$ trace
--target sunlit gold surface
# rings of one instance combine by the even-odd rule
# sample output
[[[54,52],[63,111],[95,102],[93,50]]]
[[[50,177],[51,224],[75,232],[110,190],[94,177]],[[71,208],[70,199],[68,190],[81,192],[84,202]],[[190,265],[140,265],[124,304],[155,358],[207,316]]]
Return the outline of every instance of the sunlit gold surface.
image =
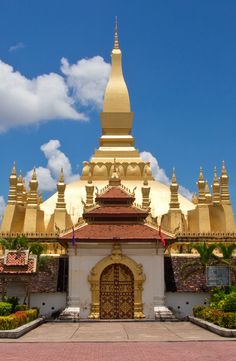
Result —
[[[86,181],[79,180],[67,185],[65,192],[65,200],[68,211],[72,218],[73,222],[76,222],[83,212],[83,205],[81,201],[81,197],[85,202],[86,198],[86,193],[85,186],[88,182]],[[150,204],[152,215],[155,216],[159,216],[163,214],[168,212],[170,199],[170,192],[169,187],[157,181],[149,181],[151,205]],[[127,187],[131,190],[137,186],[137,189],[135,190],[136,202],[141,205],[142,203],[142,194],[141,189],[143,186],[143,181],[137,180],[130,181],[122,180],[122,184]],[[41,205],[41,209],[45,211],[45,215],[48,220],[48,215],[54,212],[55,207],[57,199],[57,194],[55,194],[47,200]],[[185,215],[189,209],[193,209],[194,205],[187,199],[180,195],[179,196],[180,207]],[[96,188],[97,186],[99,190],[108,184],[108,181],[94,181],[93,183]]]

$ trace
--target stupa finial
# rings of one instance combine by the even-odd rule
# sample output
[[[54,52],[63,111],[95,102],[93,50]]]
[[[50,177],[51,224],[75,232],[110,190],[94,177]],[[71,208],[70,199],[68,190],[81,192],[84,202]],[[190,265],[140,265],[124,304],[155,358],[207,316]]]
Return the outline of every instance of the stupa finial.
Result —
[[[114,40],[114,49],[119,49],[119,45],[118,34],[118,20],[116,15],[115,20],[115,25]]]

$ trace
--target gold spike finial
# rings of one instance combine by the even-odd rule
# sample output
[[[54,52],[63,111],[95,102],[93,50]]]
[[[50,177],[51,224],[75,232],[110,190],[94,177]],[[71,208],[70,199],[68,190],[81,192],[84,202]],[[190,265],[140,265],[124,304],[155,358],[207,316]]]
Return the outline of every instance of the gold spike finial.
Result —
[[[16,163],[14,160],[13,165],[13,166],[12,170],[11,175],[16,175]]]
[[[60,183],[64,183],[64,172],[62,167],[61,169],[59,181]]]
[[[37,180],[36,168],[35,165],[33,171],[32,176],[32,180]]]
[[[200,167],[199,180],[204,180],[203,174],[203,170],[201,165]]]
[[[176,179],[176,171],[174,166],[173,168],[172,179],[172,183],[176,183],[177,182]]]
[[[114,40],[114,49],[119,49],[119,45],[118,34],[118,22],[117,17],[116,15],[115,21],[115,25]]]
[[[224,160],[222,162],[222,175],[227,175],[227,173]]]

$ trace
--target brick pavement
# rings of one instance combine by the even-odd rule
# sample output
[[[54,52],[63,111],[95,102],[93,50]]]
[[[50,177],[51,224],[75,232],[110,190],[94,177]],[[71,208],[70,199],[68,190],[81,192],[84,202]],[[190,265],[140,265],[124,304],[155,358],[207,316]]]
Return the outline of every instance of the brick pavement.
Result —
[[[43,343],[4,343],[0,344],[0,353],[3,361],[8,361],[100,361],[190,361],[220,361],[224,360],[231,361],[236,361],[236,343],[228,341],[208,341],[206,342],[162,342],[116,343]]]

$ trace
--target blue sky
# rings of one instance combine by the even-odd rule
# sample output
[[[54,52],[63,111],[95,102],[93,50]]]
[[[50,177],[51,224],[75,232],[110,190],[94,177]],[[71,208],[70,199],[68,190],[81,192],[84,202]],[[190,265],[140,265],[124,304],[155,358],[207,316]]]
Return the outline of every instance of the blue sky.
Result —
[[[236,144],[235,139],[236,123],[236,48],[235,44],[236,26],[236,1],[207,0],[125,1],[102,0],[86,2],[78,0],[57,1],[1,0],[0,5],[0,82],[0,181],[0,194],[7,199],[8,187],[8,178],[14,159],[25,176],[34,166],[48,168],[55,178],[55,171],[46,164],[50,158],[50,149],[44,152],[39,148],[51,140],[59,140],[60,146],[53,142],[54,151],[67,162],[62,154],[66,155],[72,168],[69,172],[68,179],[80,173],[83,160],[88,160],[97,146],[100,133],[99,112],[99,102],[95,95],[93,99],[81,98],[81,90],[72,71],[78,69],[77,61],[84,59],[86,63],[96,56],[102,57],[100,83],[106,79],[113,39],[114,19],[118,15],[120,44],[123,54],[123,68],[130,95],[134,121],[133,133],[138,150],[152,152],[169,178],[175,165],[179,183],[195,193],[200,165],[207,180],[211,183],[215,164],[220,172],[221,160],[225,160],[230,179],[231,200],[236,208]],[[51,101],[55,101],[53,108],[45,99],[43,90],[37,94],[37,109],[32,109],[30,92],[38,91],[40,81],[49,86],[51,80],[58,92]],[[79,116],[70,114],[72,109],[90,120],[70,120]],[[67,59],[67,69],[61,70],[61,58]],[[86,67],[86,75],[91,81],[91,74]],[[17,90],[14,85],[15,78],[19,82]],[[21,94],[25,86],[28,94]],[[67,104],[70,109],[61,109]],[[72,98],[74,105],[68,105]],[[68,92],[66,99],[64,86]]]

